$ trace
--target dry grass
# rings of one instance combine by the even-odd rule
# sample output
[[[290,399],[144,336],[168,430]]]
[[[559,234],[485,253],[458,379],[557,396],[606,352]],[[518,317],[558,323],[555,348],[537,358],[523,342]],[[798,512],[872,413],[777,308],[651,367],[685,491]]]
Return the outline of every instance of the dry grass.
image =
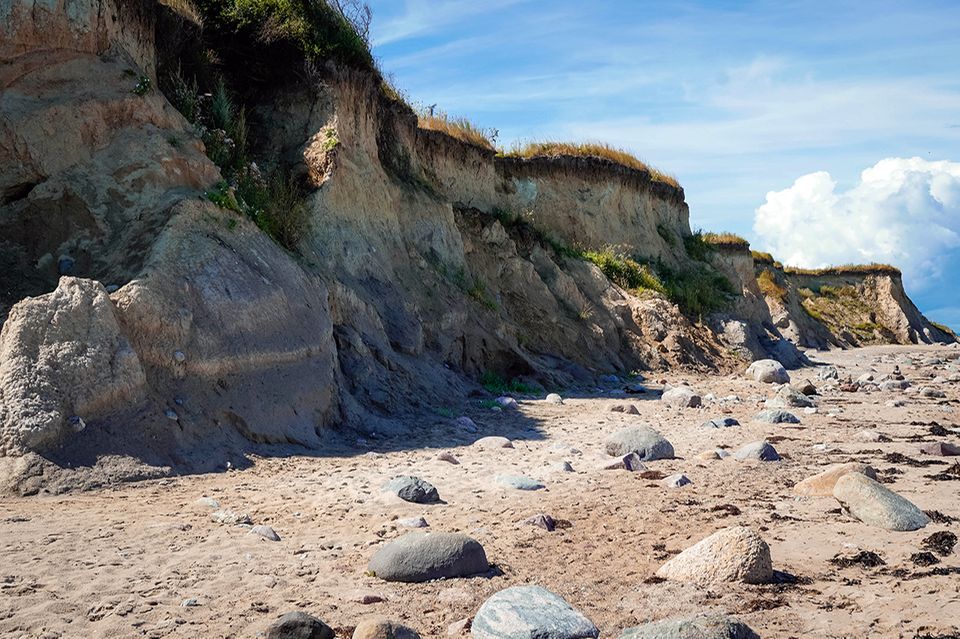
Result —
[[[784,271],[789,274],[795,275],[816,276],[845,275],[874,275],[879,274],[886,275],[901,276],[901,271],[897,268],[889,264],[873,263],[868,264],[852,264],[842,265],[819,269],[809,269],[794,267],[785,267]]]
[[[786,297],[788,290],[777,282],[775,274],[769,269],[764,269],[757,277],[757,283],[760,290],[765,296],[774,298],[782,301]]]
[[[750,245],[748,241],[741,236],[728,232],[717,233],[709,232],[703,234],[703,240],[712,245],[730,248],[749,249]]]
[[[605,143],[534,142],[525,144],[517,146],[503,155],[514,157],[528,158],[539,157],[561,157],[565,156],[580,157],[592,157],[608,160],[626,167],[649,173],[654,181],[665,183],[677,188],[681,187],[675,176],[663,172],[649,165],[627,151],[617,148]]]
[[[160,4],[166,6],[172,11],[186,20],[199,26],[203,25],[202,16],[191,0],[160,0]]]
[[[771,253],[751,250],[752,257],[755,263],[768,264],[774,264],[775,261]]]
[[[445,113],[441,112],[437,114],[418,113],[418,125],[421,129],[439,131],[462,142],[490,150],[495,150],[494,146],[486,131],[465,118],[459,117],[452,117]]]

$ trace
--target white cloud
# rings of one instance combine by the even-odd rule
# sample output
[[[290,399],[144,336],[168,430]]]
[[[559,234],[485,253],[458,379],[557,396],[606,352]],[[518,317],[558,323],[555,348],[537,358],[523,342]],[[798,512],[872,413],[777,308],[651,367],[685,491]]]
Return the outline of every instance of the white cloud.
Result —
[[[915,286],[922,287],[942,274],[942,265],[950,261],[952,253],[960,252],[960,163],[948,161],[929,161],[915,157],[884,159],[863,171],[858,182],[847,191],[840,190],[828,172],[816,172],[799,177],[788,189],[768,192],[765,203],[755,211],[754,230],[760,247],[770,251],[786,264],[806,267],[821,267],[833,264],[876,262],[891,263],[903,269],[905,278]]]

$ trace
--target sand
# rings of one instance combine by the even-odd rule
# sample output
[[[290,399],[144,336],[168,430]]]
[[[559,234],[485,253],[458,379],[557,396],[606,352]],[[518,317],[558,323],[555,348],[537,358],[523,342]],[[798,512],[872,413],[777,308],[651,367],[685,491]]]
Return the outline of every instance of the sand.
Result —
[[[916,532],[892,532],[870,527],[842,514],[833,498],[795,498],[792,485],[836,462],[857,461],[873,464],[889,487],[924,509],[960,518],[960,482],[928,480],[957,459],[927,457],[918,451],[922,440],[960,442],[960,435],[931,436],[929,421],[949,427],[960,422],[960,383],[940,383],[947,399],[922,398],[905,392],[826,392],[813,416],[796,409],[802,424],[767,425],[750,422],[776,388],[741,377],[664,373],[646,381],[654,389],[660,379],[721,397],[738,394],[742,402],[681,409],[667,407],[652,394],[625,397],[608,391],[564,399],[564,405],[521,399],[519,411],[492,412],[473,401],[443,408],[472,417],[481,429],[475,436],[458,429],[447,416],[427,415],[415,425],[418,437],[357,443],[354,436],[334,435],[329,451],[279,458],[256,458],[248,469],[125,484],[92,492],[0,499],[0,637],[255,637],[282,613],[300,609],[320,617],[346,638],[361,619],[382,615],[416,628],[424,637],[444,637],[449,624],[472,615],[492,593],[513,584],[539,584],[564,597],[594,622],[605,637],[616,637],[622,628],[675,615],[717,611],[738,615],[763,637],[908,637],[945,634],[960,622],[960,556],[955,552],[929,568],[911,562],[923,539],[940,530],[960,531],[960,523],[934,523]],[[396,520],[423,515],[433,531],[465,532],[482,543],[495,569],[488,576],[417,584],[386,583],[366,574],[367,562],[379,546],[407,532]],[[731,524],[753,526],[769,544],[780,584],[699,586],[659,581],[653,574],[671,555]],[[678,458],[645,463],[663,476],[684,472],[694,483],[677,490],[629,471],[598,470],[606,434],[638,422],[653,425],[673,443]],[[841,368],[841,375],[891,371],[896,362],[917,387],[951,371],[918,363],[929,357],[957,356],[958,350],[944,347],[875,347],[812,355]],[[418,506],[381,493],[381,484],[400,473],[418,475],[436,486],[444,503]],[[769,463],[693,459],[697,453],[717,447],[734,448],[766,437],[785,459]],[[195,503],[203,495],[276,530],[282,541],[270,542],[241,527],[214,523],[210,509]],[[517,491],[498,485],[496,474],[526,474],[546,484],[544,491]],[[887,563],[878,567],[837,567],[830,558],[874,551]],[[542,511],[570,524],[551,533],[520,522]],[[480,450],[469,443],[485,435],[507,435],[515,448]],[[948,464],[919,467],[883,460],[889,452]],[[740,419],[741,427],[704,429],[702,421],[728,415]],[[891,442],[860,443],[854,435],[865,428],[883,432]],[[640,416],[609,412],[611,405],[629,400],[637,406]],[[814,368],[791,372],[795,382],[808,378],[821,387]],[[453,452],[460,465],[436,459],[443,450]],[[892,398],[905,398],[904,408],[885,407]],[[562,472],[555,465],[568,460],[576,472]]]

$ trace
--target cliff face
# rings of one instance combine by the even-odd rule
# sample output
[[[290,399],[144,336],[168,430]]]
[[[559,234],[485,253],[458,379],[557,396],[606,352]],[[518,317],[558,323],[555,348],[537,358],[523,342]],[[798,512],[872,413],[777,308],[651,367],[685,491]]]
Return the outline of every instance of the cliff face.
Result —
[[[252,450],[274,451],[280,446],[320,447],[333,429],[355,428],[364,437],[401,433],[475,386],[473,380],[485,371],[546,386],[588,384],[600,374],[683,365],[714,369],[740,365],[727,349],[732,346],[745,357],[776,355],[792,365],[803,361],[786,336],[805,344],[816,333],[798,322],[795,335],[758,289],[751,258],[718,253],[713,260],[743,292],[730,312],[714,321],[717,331],[692,322],[662,296],[635,296],[612,284],[596,266],[556,248],[564,244],[598,249],[616,243],[627,252],[678,268],[690,260],[681,239],[691,234],[682,190],[652,181],[649,174],[599,160],[572,158],[513,160],[417,127],[415,115],[384,96],[370,74],[330,68],[313,87],[280,90],[250,106],[260,153],[280,159],[307,182],[310,231],[291,255],[250,221],[201,195],[222,177],[192,127],[151,84],[156,78],[153,3],[71,0],[44,3],[0,0],[0,216],[0,318],[0,480],[4,489],[27,492],[218,467]],[[937,339],[897,286],[870,288],[892,314],[882,322],[905,339]]]

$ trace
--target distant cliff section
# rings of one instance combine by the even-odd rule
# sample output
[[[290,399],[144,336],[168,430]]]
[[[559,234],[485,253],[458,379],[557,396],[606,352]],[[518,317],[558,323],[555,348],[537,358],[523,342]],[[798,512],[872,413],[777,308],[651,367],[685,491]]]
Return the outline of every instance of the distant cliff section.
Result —
[[[671,367],[729,370],[770,355],[793,367],[805,361],[799,348],[952,340],[915,310],[894,271],[801,274],[755,259],[746,247],[732,249],[691,231],[683,190],[669,176],[601,149],[574,148],[502,155],[488,142],[429,126],[380,76],[349,19],[319,2],[310,16],[289,16],[276,9],[291,3],[207,1],[0,0],[0,438],[0,489],[22,493],[93,486],[120,480],[221,469],[250,453],[321,447],[336,431],[367,438],[401,436],[481,388],[536,393],[548,388],[592,387],[600,378]]]

